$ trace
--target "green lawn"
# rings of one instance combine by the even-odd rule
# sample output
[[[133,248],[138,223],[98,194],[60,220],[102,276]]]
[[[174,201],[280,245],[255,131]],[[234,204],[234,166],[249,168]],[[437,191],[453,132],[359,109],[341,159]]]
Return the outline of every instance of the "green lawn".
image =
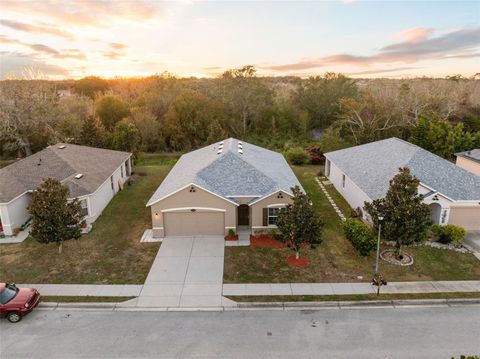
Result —
[[[171,168],[172,164],[170,156],[158,155],[147,155],[142,157],[134,168],[133,183],[115,196],[95,223],[92,231],[77,241],[64,242],[63,253],[59,255],[55,244],[41,244],[30,238],[20,244],[0,245],[0,277],[3,281],[21,283],[98,283],[121,284],[128,283],[143,284],[159,247],[159,243],[140,243],[141,236],[145,229],[151,227],[150,211],[145,204]]]
[[[309,194],[317,211],[324,221],[325,225],[323,236],[323,243],[315,249],[305,249],[302,254],[309,258],[311,265],[306,268],[291,268],[284,259],[293,252],[286,248],[270,248],[226,247],[225,258],[224,281],[230,283],[332,282],[338,282],[371,281],[374,265],[374,255],[365,258],[358,255],[351,245],[345,238],[341,229],[341,222],[325,196],[315,181],[315,176],[322,168],[318,166],[293,166],[294,171],[305,189]],[[381,261],[381,271],[389,281],[454,280],[480,279],[480,262],[473,255],[426,247],[406,248],[407,252],[413,255],[415,261],[413,265],[408,267],[400,267]],[[332,186],[327,186],[329,192],[340,208],[348,218],[351,211],[349,205]]]

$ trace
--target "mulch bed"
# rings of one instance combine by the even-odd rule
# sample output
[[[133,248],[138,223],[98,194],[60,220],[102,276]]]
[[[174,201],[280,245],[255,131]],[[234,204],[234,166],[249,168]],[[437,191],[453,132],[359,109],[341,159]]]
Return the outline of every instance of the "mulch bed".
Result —
[[[230,236],[229,237],[228,235],[224,237],[225,241],[237,241],[239,239],[238,235]]]
[[[280,241],[279,241],[268,235],[251,235],[250,238],[250,245],[252,248],[263,247],[282,248],[287,246],[286,244]]]
[[[403,266],[408,266],[413,265],[414,261],[412,256],[404,251],[402,251],[402,257],[401,259],[396,257],[395,250],[391,249],[388,249],[381,252],[380,256],[381,258],[389,263],[396,265]]]
[[[309,264],[310,263],[308,258],[306,257],[299,257],[298,261],[296,258],[296,255],[292,255],[287,257],[287,263],[292,267],[300,268],[307,267]]]

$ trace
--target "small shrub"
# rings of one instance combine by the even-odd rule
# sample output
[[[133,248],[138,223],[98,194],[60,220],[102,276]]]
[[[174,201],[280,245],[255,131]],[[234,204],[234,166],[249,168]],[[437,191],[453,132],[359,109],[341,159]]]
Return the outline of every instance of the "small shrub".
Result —
[[[294,165],[302,165],[308,162],[309,160],[309,156],[302,148],[298,147],[295,147],[290,149],[286,152],[286,156],[288,160],[288,161]]]
[[[351,209],[350,214],[350,216],[348,217],[353,218],[358,218],[359,216],[358,212],[354,209]]]
[[[320,177],[324,177],[324,172],[321,170],[317,172],[317,176]]]
[[[235,236],[236,234],[234,230],[233,229],[229,229],[228,232],[228,236],[231,237]]]
[[[453,242],[458,245],[466,236],[466,230],[461,227],[453,225],[446,225],[442,226],[437,224],[432,226],[432,231],[436,238],[439,243],[447,244]]]
[[[375,237],[372,230],[370,226],[356,219],[347,219],[343,225],[344,232],[347,238],[352,244],[355,249],[363,256],[367,256],[376,246],[376,242]]]

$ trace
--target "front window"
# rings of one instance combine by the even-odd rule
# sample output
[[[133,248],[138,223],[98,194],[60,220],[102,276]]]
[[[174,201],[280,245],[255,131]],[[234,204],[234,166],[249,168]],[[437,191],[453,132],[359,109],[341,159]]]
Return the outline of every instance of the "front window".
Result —
[[[0,302],[1,304],[5,304],[12,300],[17,294],[18,292],[18,288],[15,287],[7,284],[3,291],[0,292]]]
[[[344,174],[342,176],[342,188],[346,188],[345,187],[346,178]]]
[[[279,211],[280,211],[280,208],[268,208],[268,225],[276,225],[276,223]]]
[[[81,209],[80,214],[84,217],[88,216],[88,203],[86,198],[82,199],[79,202],[81,206]]]
[[[124,170],[123,163],[120,167],[121,171],[121,176],[123,179],[124,175]]]

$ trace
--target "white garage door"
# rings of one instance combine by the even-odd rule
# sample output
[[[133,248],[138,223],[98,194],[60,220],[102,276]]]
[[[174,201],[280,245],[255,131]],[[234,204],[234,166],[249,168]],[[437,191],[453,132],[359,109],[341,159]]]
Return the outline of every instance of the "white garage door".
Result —
[[[463,227],[467,230],[473,230],[480,231],[480,208],[474,207],[451,207],[450,214],[448,223]]]
[[[165,236],[184,236],[207,235],[224,235],[224,212],[206,212],[196,211],[194,212],[170,212],[164,213],[164,220]]]

